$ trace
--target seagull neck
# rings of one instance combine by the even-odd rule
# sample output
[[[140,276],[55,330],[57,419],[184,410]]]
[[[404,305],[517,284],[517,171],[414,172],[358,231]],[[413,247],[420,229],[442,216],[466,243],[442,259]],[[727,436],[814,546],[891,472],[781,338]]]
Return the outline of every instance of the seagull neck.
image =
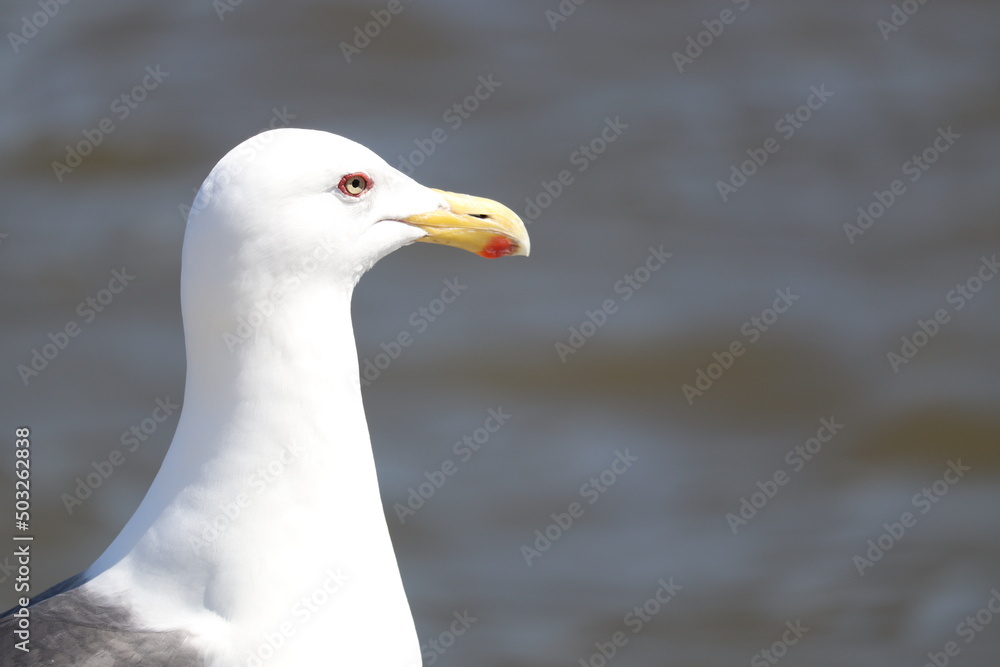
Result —
[[[229,399],[231,409],[238,409],[252,402],[257,410],[266,409],[265,405],[288,400],[318,402],[334,397],[343,399],[348,394],[360,397],[357,356],[350,309],[351,291],[314,288],[299,294],[289,295],[276,302],[265,299],[239,302],[227,312],[225,318],[208,317],[190,322],[185,317],[185,333],[188,361],[185,403],[190,403],[188,396],[200,399],[195,409],[205,405],[218,409],[220,400]]]
[[[119,539],[101,559],[127,552],[120,566],[109,571],[108,589],[140,591],[159,603],[142,615],[152,624],[168,626],[192,612],[226,620],[247,636],[235,640],[243,651],[285,622],[296,623],[291,614],[296,602],[315,594],[333,600],[315,614],[329,616],[331,621],[296,630],[300,642],[361,641],[386,621],[405,646],[415,637],[384,515],[362,402],[350,312],[350,292],[301,292],[279,302],[265,318],[233,317],[231,330],[187,318],[188,378],[183,411],[173,443],[148,494]],[[343,628],[344,637],[331,638],[323,628]],[[227,333],[242,337],[234,346]],[[253,330],[236,329],[242,322]]]
[[[203,466],[217,471],[202,481],[238,493],[242,487],[254,487],[273,506],[319,518],[336,518],[329,505],[332,482],[348,470],[357,472],[366,501],[379,502],[370,444],[360,390],[357,355],[351,319],[349,291],[304,289],[264,310],[253,306],[232,322],[232,331],[189,332],[188,378],[182,422],[184,427],[170,448],[184,454],[184,469],[191,470],[191,457],[201,457]],[[281,473],[263,475],[262,464]]]

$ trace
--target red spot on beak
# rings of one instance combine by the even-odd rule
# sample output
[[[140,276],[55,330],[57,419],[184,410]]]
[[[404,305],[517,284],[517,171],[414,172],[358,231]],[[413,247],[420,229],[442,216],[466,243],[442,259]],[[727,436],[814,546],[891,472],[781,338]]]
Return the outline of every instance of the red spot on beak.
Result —
[[[513,253],[517,250],[517,245],[512,241],[506,237],[500,236],[494,236],[478,254],[487,258],[496,258],[509,255]]]

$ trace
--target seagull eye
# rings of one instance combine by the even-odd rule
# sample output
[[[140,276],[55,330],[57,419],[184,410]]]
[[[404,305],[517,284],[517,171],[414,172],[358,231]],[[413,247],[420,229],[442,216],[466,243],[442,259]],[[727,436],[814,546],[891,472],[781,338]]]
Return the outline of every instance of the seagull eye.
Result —
[[[364,173],[351,173],[342,177],[338,186],[340,191],[349,196],[354,197],[358,197],[370,187],[370,180]]]

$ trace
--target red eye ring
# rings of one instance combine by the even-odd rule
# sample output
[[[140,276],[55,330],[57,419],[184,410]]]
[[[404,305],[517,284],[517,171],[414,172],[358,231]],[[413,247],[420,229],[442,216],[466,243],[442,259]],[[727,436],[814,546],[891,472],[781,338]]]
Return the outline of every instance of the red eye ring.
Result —
[[[344,194],[351,197],[358,197],[372,187],[372,182],[369,176],[361,172],[355,172],[343,176],[338,186],[339,190]]]

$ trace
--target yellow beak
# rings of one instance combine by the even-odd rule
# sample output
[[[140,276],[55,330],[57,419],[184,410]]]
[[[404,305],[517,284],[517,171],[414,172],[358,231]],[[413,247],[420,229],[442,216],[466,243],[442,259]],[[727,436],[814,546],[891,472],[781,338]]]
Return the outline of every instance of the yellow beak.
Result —
[[[524,224],[512,210],[493,200],[468,195],[434,190],[444,197],[448,208],[410,216],[402,220],[425,231],[428,235],[417,240],[452,246],[473,252],[485,257],[492,258],[510,255],[529,255],[530,241]]]

